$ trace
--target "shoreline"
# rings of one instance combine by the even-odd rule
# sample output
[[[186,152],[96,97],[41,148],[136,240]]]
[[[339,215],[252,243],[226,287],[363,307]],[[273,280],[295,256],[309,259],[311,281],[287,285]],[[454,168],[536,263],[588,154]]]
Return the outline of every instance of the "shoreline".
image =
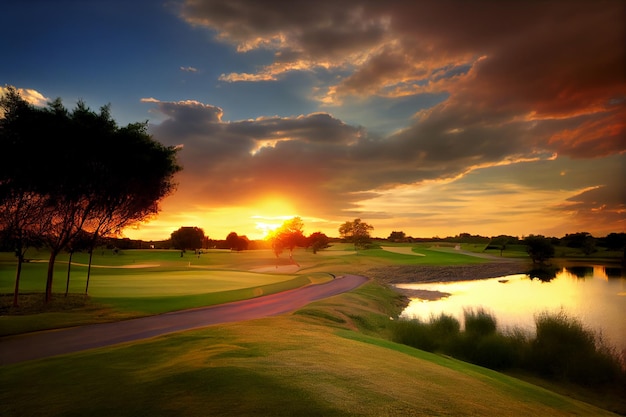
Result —
[[[422,282],[428,283],[441,282],[463,281],[494,278],[508,275],[525,274],[533,267],[526,262],[512,261],[510,262],[495,262],[479,264],[461,265],[444,265],[440,266],[428,265],[403,265],[374,268],[367,271],[368,276],[387,284],[417,283]]]

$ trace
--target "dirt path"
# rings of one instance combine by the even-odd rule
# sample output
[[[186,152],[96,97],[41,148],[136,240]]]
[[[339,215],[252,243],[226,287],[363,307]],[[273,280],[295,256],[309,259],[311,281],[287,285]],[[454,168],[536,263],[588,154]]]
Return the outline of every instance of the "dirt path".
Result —
[[[209,307],[187,310],[117,322],[90,325],[4,337],[0,338],[0,366],[36,359],[149,338],[171,333],[223,323],[233,322],[278,315],[289,312],[304,306],[310,302],[353,290],[369,280],[365,276],[347,275],[323,284],[313,285],[257,298]]]

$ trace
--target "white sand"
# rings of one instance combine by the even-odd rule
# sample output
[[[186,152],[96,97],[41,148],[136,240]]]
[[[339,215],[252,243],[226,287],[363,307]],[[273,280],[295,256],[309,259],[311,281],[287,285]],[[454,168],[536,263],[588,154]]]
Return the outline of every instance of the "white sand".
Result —
[[[300,266],[293,264],[291,265],[270,265],[262,267],[256,268],[250,270],[251,272],[270,273],[293,273],[297,272],[300,268]]]
[[[381,249],[395,253],[406,255],[421,256],[426,256],[426,255],[414,252],[413,252],[411,247],[391,247],[381,246]]]

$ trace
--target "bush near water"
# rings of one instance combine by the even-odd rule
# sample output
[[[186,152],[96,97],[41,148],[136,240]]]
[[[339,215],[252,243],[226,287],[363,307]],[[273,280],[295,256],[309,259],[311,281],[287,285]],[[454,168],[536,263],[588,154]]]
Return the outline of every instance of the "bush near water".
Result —
[[[496,319],[482,308],[464,310],[464,331],[457,319],[444,313],[437,316],[431,316],[429,320],[409,319],[396,321],[392,327],[392,340],[427,351],[442,353],[495,370],[520,370],[543,378],[572,383],[586,387],[593,387],[615,385],[626,388],[626,370],[624,360],[614,349],[604,344],[601,338],[592,331],[584,327],[579,320],[569,317],[565,312],[551,313],[545,312],[535,316],[536,334],[532,336],[519,329],[508,330],[504,332],[498,330]]]

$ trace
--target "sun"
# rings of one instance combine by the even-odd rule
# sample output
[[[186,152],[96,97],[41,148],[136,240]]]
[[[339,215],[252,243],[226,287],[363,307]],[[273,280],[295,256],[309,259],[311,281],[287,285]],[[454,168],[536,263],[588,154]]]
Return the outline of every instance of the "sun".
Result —
[[[267,238],[270,234],[281,226],[282,226],[285,221],[297,216],[293,207],[288,201],[283,198],[275,197],[266,197],[255,204],[255,214],[251,216],[255,223],[255,228],[263,238]]]
[[[264,221],[257,221],[255,224],[255,229],[260,232],[258,233],[263,237],[261,238],[266,239],[268,237],[283,224],[281,223],[272,223]]]

